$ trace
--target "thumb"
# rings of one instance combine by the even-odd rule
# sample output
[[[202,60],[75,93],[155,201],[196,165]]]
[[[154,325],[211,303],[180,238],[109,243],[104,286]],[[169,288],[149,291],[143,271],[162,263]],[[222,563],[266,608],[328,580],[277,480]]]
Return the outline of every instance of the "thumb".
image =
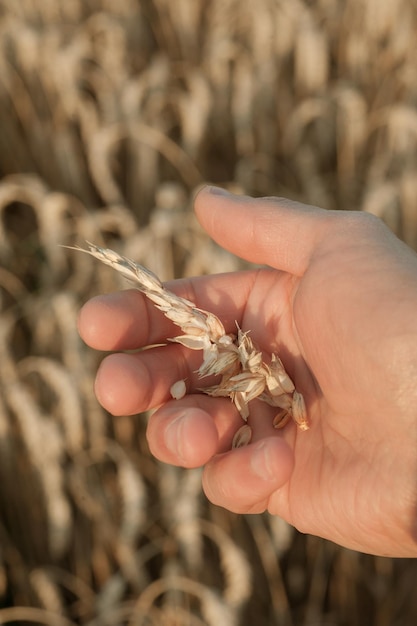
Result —
[[[255,263],[264,264],[301,276],[305,271],[312,255],[318,244],[328,230],[329,217],[332,212],[281,198],[268,198],[254,199],[247,196],[237,196],[219,188],[206,186],[201,189],[195,199],[195,212],[200,223],[206,231],[219,245],[240,257]]]

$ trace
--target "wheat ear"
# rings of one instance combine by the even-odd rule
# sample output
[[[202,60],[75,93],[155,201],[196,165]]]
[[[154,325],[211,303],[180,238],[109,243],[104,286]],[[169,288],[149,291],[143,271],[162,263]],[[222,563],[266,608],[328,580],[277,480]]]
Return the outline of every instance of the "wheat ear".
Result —
[[[262,353],[256,349],[248,333],[243,331],[237,326],[237,334],[227,334],[221,321],[212,313],[199,308],[193,303],[167,290],[157,276],[148,269],[110,249],[102,248],[87,241],[88,250],[80,247],[70,248],[89,254],[120,272],[127,279],[135,283],[136,287],[150,299],[158,309],[162,311],[168,319],[181,328],[183,334],[167,339],[172,342],[177,342],[190,349],[203,351],[203,360],[197,372],[200,378],[212,375],[220,376],[220,381],[212,386],[199,389],[212,397],[229,397],[235,405],[245,423],[236,433],[232,445],[238,447],[249,444],[252,433],[247,421],[249,414],[248,405],[253,399],[257,398],[279,409],[273,421],[274,428],[282,428],[291,417],[301,430],[307,430],[309,426],[305,404],[302,394],[297,391],[282,362],[276,354],[272,354],[268,364],[263,360]],[[170,391],[173,398],[179,399],[185,395],[186,387],[184,381],[176,381],[171,387]]]

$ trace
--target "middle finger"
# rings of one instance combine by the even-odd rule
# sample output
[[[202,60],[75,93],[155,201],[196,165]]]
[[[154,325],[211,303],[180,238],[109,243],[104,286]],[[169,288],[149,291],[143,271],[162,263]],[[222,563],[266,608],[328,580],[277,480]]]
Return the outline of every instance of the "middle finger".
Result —
[[[209,385],[213,383],[213,378],[208,377],[203,379],[199,377],[196,371],[202,362],[202,351],[192,351],[178,344],[167,344],[169,345],[150,348],[137,353],[115,353],[104,358],[97,373],[95,391],[100,404],[113,415],[130,415],[148,410],[160,405],[170,399],[170,389],[173,383],[184,379],[187,393]]]

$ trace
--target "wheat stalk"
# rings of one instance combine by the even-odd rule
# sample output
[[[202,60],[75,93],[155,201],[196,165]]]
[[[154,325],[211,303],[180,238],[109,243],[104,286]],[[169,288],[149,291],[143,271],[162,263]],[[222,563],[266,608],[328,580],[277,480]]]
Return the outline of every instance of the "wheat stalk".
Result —
[[[190,349],[203,351],[203,360],[197,371],[200,378],[214,375],[222,377],[217,384],[199,390],[213,397],[229,397],[235,405],[245,423],[236,433],[233,442],[233,447],[239,447],[249,443],[252,433],[250,427],[246,423],[249,416],[249,403],[257,398],[279,409],[273,421],[274,428],[282,428],[291,417],[302,431],[309,427],[303,395],[297,391],[282,362],[276,354],[272,354],[268,365],[263,359],[262,354],[254,345],[248,332],[243,332],[236,323],[237,335],[227,334],[219,318],[212,313],[199,308],[192,302],[176,295],[165,288],[157,276],[148,269],[108,248],[102,248],[87,241],[88,250],[78,247],[70,248],[87,253],[115,269],[128,279],[134,282],[139,290],[147,296],[164,315],[182,329],[184,334],[169,338],[170,342],[176,342]],[[179,400],[186,392],[185,381],[178,381],[171,386],[171,396]]]

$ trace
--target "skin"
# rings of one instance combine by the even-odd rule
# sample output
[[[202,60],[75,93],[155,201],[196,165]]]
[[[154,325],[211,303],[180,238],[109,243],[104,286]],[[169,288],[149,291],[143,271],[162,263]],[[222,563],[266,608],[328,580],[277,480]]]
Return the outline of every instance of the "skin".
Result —
[[[153,345],[179,332],[139,291],[131,290],[94,298],[85,304],[79,315],[79,332],[86,343],[94,349],[117,351],[104,359],[97,374],[95,390],[100,403],[113,415],[132,414],[159,407],[150,418],[147,435],[150,451],[161,461],[189,468],[204,465],[203,488],[210,501],[237,513],[269,512],[280,516],[303,532],[321,536],[348,548],[379,555],[417,557],[417,256],[376,218],[361,212],[326,211],[280,198],[254,199],[228,194],[217,188],[204,187],[195,198],[195,212],[202,226],[215,241],[236,255],[266,267],[243,272],[175,281],[167,287],[220,317],[229,333],[235,330],[235,319],[265,353],[278,352],[297,388],[305,397],[311,428],[303,433],[291,422],[282,431],[272,428],[274,409],[256,400],[251,405],[252,442],[246,447],[230,451],[232,435],[242,423],[233,405],[226,399],[211,398],[195,391],[203,384],[194,373],[201,361],[201,354],[173,344],[128,355],[122,351]],[[169,398],[169,385],[185,377],[188,395],[177,402]]]

